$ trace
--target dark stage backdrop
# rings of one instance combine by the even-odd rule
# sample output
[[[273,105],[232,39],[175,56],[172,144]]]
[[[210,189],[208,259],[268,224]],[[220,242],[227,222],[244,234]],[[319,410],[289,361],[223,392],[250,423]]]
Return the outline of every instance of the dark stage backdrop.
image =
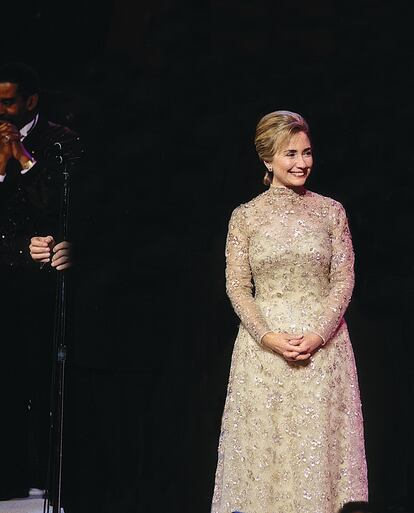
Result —
[[[75,0],[69,3],[35,2],[3,22],[3,58],[25,60],[40,69],[45,88],[43,107],[51,118],[77,129],[89,146],[91,172],[116,194],[108,208],[126,215],[105,216],[105,230],[112,234],[124,223],[118,254],[113,255],[115,269],[129,252],[149,252],[154,272],[141,288],[133,263],[130,270],[137,311],[151,286],[157,293],[160,316],[152,337],[143,339],[133,325],[137,344],[156,346],[155,358],[165,361],[165,347],[169,356],[159,386],[165,399],[160,405],[160,415],[171,449],[171,500],[176,500],[181,513],[207,513],[213,486],[218,435],[237,320],[224,293],[224,246],[228,219],[233,208],[264,190],[261,181],[263,170],[253,150],[254,126],[263,114],[280,108],[298,111],[308,119],[313,133],[316,161],[309,188],[340,200],[347,208],[356,252],[356,289],[347,317],[358,365],[364,413],[371,499],[380,512],[407,513],[413,510],[409,502],[413,481],[413,448],[410,413],[413,390],[411,372],[413,265],[413,185],[414,177],[412,77],[413,47],[411,20],[396,2],[334,2],[326,0],[287,2],[233,0],[202,2],[177,2],[173,0],[93,2]],[[104,200],[91,192],[88,201],[102,209]]]

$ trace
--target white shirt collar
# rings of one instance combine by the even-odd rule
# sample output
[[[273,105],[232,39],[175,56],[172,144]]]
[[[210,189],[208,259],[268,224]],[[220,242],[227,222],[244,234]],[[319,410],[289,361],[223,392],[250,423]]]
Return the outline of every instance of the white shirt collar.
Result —
[[[28,123],[20,129],[21,139],[22,141],[36,125],[38,121],[39,117],[39,114],[35,114],[37,115]]]

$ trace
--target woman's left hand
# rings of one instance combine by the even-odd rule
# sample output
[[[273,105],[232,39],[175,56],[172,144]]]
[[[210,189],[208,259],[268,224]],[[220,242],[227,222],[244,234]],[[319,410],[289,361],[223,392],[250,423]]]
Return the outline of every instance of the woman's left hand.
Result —
[[[320,336],[315,333],[311,332],[306,332],[300,342],[300,344],[296,345],[296,351],[299,352],[299,355],[295,357],[295,360],[300,361],[306,360],[310,358],[313,353],[320,347],[322,346],[324,342],[321,336]]]

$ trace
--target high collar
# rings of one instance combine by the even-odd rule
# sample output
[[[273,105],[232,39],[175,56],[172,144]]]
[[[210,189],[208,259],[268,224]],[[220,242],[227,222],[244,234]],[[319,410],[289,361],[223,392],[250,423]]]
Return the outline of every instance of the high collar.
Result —
[[[292,198],[296,197],[300,197],[305,195],[307,191],[304,187],[296,188],[295,189],[287,187],[283,185],[276,185],[270,184],[269,190],[271,194],[274,194],[280,196],[292,197]]]

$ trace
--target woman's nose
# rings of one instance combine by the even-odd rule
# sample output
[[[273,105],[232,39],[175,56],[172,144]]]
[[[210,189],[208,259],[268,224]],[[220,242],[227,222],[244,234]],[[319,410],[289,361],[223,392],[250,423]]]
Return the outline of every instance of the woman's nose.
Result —
[[[308,167],[306,160],[303,155],[299,155],[297,158],[296,163],[297,166],[302,168],[307,167]]]

